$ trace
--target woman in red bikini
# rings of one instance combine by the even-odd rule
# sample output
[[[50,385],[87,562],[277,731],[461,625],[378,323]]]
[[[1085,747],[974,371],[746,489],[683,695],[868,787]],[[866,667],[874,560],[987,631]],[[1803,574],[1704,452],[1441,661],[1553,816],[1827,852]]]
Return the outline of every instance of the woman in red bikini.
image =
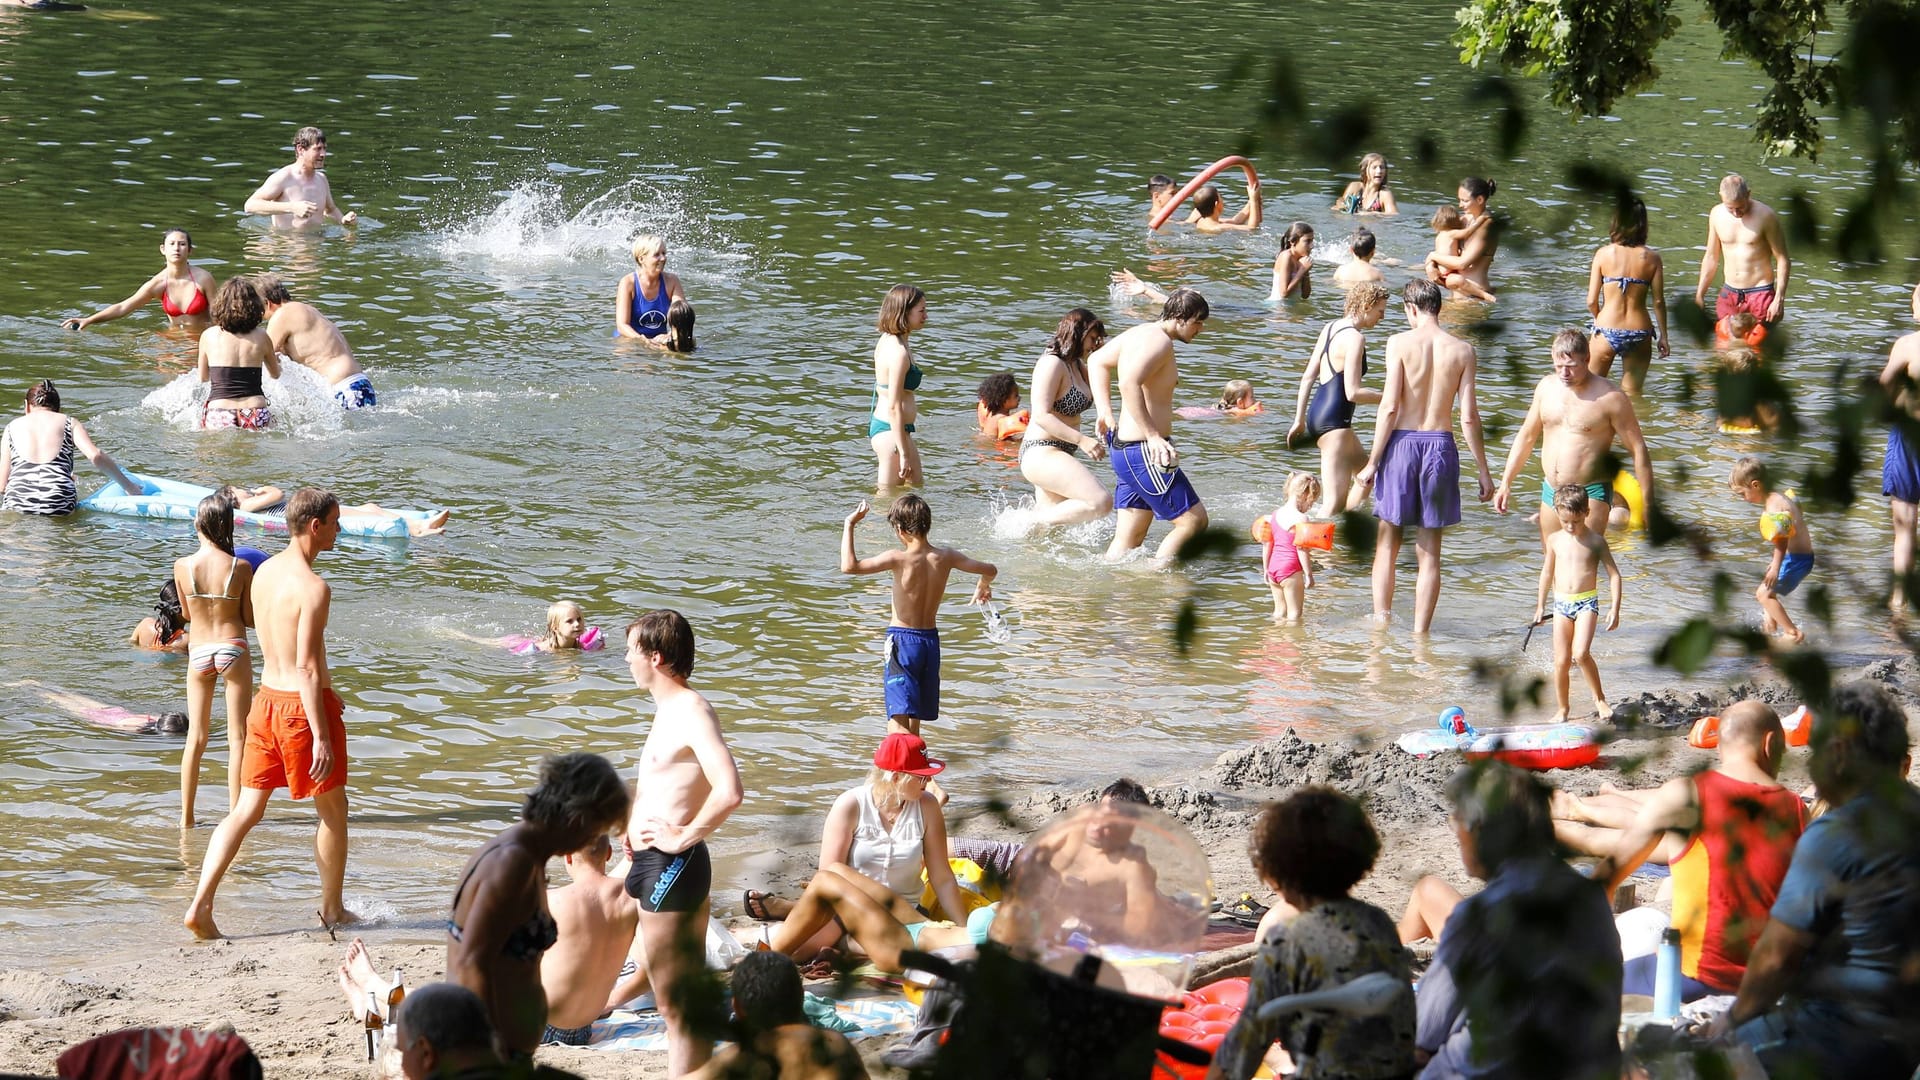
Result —
[[[170,328],[181,328],[197,334],[209,325],[209,298],[215,293],[215,280],[209,271],[192,266],[189,261],[193,248],[190,236],[184,229],[171,229],[164,235],[161,250],[167,261],[166,268],[149,279],[130,297],[84,318],[67,318],[62,324],[66,329],[75,330],[122,318],[157,298],[170,320]]]

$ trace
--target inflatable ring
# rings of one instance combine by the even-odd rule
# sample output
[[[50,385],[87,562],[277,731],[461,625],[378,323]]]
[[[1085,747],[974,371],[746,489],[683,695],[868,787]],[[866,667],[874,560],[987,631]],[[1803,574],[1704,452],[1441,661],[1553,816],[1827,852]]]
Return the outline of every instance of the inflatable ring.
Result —
[[[1687,741],[1690,746],[1705,749],[1712,749],[1718,747],[1720,718],[1716,716],[1704,716],[1697,720],[1688,733]]]
[[[1614,489],[1624,500],[1629,512],[1628,528],[1637,530],[1646,528],[1646,500],[1644,491],[1633,474],[1623,469],[1619,471],[1614,479]]]
[[[1179,190],[1171,200],[1154,213],[1149,222],[1150,231],[1159,229],[1199,188],[1221,172],[1234,166],[1240,166],[1251,184],[1258,185],[1257,174],[1245,157],[1230,154],[1204,169]]]

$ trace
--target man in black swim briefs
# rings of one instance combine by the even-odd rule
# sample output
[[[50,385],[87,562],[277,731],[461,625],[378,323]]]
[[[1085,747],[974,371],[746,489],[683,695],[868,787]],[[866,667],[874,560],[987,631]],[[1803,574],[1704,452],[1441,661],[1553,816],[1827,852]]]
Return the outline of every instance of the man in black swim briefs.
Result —
[[[695,661],[695,635],[679,613],[662,609],[643,614],[626,629],[627,659],[636,685],[653,697],[657,709],[636,772],[636,796],[625,840],[633,859],[625,890],[639,902],[639,927],[650,979],[667,1026],[670,1075],[681,1076],[704,1064],[712,1054],[712,1039],[697,1034],[695,1020],[687,1014],[683,981],[705,976],[703,942],[708,918],[711,865],[705,842],[742,800],[739,774],[709,702],[686,685]]]

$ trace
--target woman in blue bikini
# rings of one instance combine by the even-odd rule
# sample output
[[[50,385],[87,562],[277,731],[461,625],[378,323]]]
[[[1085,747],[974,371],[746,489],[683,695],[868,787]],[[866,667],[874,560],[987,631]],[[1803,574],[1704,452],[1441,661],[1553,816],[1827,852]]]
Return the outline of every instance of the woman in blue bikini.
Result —
[[[1656,345],[1661,359],[1669,355],[1663,264],[1660,254],[1647,246],[1648,222],[1645,204],[1635,198],[1617,208],[1610,232],[1611,243],[1597,250],[1592,261],[1587,305],[1592,315],[1589,368],[1596,375],[1608,378],[1616,355],[1625,362],[1620,386],[1628,395],[1639,395]]]
[[[916,485],[922,481],[921,459],[913,436],[917,411],[915,395],[923,376],[909,345],[910,334],[926,325],[927,313],[924,293],[915,286],[895,285],[885,297],[877,322],[880,337],[873,354],[874,390],[867,433],[878,464],[877,488],[883,493],[892,487]]]

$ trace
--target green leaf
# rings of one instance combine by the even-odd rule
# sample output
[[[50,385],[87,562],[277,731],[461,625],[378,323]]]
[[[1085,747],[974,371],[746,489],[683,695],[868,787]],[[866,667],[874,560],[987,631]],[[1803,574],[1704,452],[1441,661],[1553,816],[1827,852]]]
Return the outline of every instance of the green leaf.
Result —
[[[1684,674],[1691,674],[1700,668],[1712,653],[1718,634],[1711,622],[1703,618],[1696,618],[1689,621],[1657,647],[1654,654],[1655,662]]]

